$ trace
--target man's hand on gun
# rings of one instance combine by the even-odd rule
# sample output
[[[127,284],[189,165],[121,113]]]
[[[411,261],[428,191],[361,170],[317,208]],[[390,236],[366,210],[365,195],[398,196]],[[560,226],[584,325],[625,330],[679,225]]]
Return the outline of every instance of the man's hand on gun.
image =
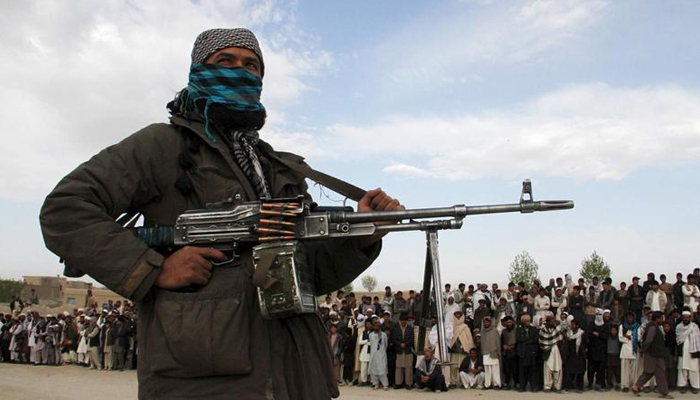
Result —
[[[171,290],[193,285],[206,285],[211,277],[212,264],[210,260],[223,261],[227,259],[226,255],[219,251],[212,248],[205,248],[199,247],[187,246],[182,248],[165,258],[159,275],[156,279],[155,285],[161,288]]]
[[[370,190],[362,197],[358,203],[358,212],[377,211],[386,211],[405,210],[405,208],[398,199],[395,199],[390,196],[380,188],[375,188],[377,189]],[[376,234],[370,237],[366,237],[360,238],[360,247],[364,249],[379,241],[387,233],[382,233],[380,234]],[[393,223],[394,222],[375,222],[376,225],[384,225]]]

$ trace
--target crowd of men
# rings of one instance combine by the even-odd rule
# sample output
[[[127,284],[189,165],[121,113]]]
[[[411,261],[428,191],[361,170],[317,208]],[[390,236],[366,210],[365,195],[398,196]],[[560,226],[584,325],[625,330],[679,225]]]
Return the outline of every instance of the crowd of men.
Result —
[[[441,392],[452,388],[558,392],[594,390],[601,391],[614,390],[634,393],[656,391],[661,398],[671,398],[669,390],[697,393],[700,388],[700,291],[700,267],[688,276],[678,272],[675,283],[668,282],[665,275],[648,274],[643,284],[637,276],[629,286],[624,282],[614,285],[610,278],[573,281],[570,275],[550,280],[546,286],[536,279],[528,286],[525,282],[509,283],[507,288],[487,284],[467,285],[461,282],[455,290],[447,283],[437,302],[432,295],[423,319],[425,297],[412,289],[408,294],[386,287],[384,296],[356,298],[353,293],[338,292],[320,304],[319,311],[329,330],[329,342],[334,359],[334,372],[340,385],[370,386],[374,389],[402,388]],[[446,344],[449,359],[441,361],[437,325],[437,305],[443,308]],[[421,321],[427,321],[423,345],[419,347]]]
[[[137,348],[136,333],[137,319],[136,306],[128,301],[109,301],[100,307],[91,292],[88,292],[85,308],[77,308],[70,312],[41,315],[30,306],[26,306],[16,295],[10,304],[11,314],[0,315],[0,362],[55,366],[62,365],[76,365],[99,370],[114,370],[135,369],[137,361]],[[39,304],[31,300],[28,304]]]
[[[664,275],[648,274],[642,285],[635,276],[630,286],[621,281],[616,288],[610,278],[573,281],[568,273],[564,278],[550,279],[546,286],[535,280],[529,287],[522,281],[502,289],[496,284],[459,285],[455,290],[447,283],[437,302],[433,294],[426,308],[422,294],[411,290],[406,296],[386,286],[384,296],[356,298],[353,293],[346,295],[341,290],[320,304],[319,311],[329,330],[329,343],[334,363],[334,373],[340,385],[358,385],[387,390],[391,388],[420,389],[441,392],[453,388],[559,392],[593,390],[620,390],[624,392],[657,391],[660,397],[667,397],[670,390],[698,392],[700,386],[700,309],[699,268],[689,275],[677,274],[675,283],[669,283]],[[136,304],[109,301],[100,307],[89,292],[84,307],[55,315],[42,315],[31,309],[37,298],[24,303],[16,297],[10,303],[11,314],[0,316],[0,361],[40,365],[78,365],[101,370],[135,369],[137,361]],[[437,306],[443,310],[448,360],[440,360],[437,318]],[[420,341],[420,321],[427,321],[425,335]]]

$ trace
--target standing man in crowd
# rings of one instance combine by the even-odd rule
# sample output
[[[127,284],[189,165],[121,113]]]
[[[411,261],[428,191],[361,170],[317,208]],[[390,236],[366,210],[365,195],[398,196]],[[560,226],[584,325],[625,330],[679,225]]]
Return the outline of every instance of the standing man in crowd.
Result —
[[[515,327],[515,322],[511,316],[508,316],[503,319],[505,326],[501,334],[503,369],[502,385],[504,385],[504,389],[508,390],[512,388],[515,389],[518,385],[518,357],[516,349],[517,341],[517,331]]]
[[[329,327],[329,346],[331,351],[333,367],[333,372],[337,381],[340,383],[344,383],[341,379],[341,360],[343,348],[343,339],[342,334],[338,331],[339,325],[337,324],[331,324]]]
[[[700,358],[694,356],[700,353],[700,330],[695,322],[692,321],[692,313],[686,310],[682,312],[682,322],[676,326],[676,338],[680,351],[678,355],[678,377],[677,386],[684,394],[689,383],[690,389],[693,394],[697,394],[700,387]]]
[[[394,302],[392,306],[392,322],[398,323],[400,316],[408,311],[408,304],[407,300],[403,296],[403,291],[397,291],[395,295]]]
[[[413,384],[413,360],[414,338],[414,331],[413,327],[408,325],[408,314],[402,313],[399,319],[399,324],[394,329],[393,339],[395,344],[396,354],[395,388],[399,388],[404,387],[411,391]]]
[[[384,390],[389,390],[387,353],[388,339],[387,335],[381,330],[381,322],[375,318],[372,323],[372,331],[369,335],[369,350],[370,354],[369,367],[369,372],[374,390],[380,389],[380,383]]]
[[[557,324],[557,320],[553,313],[549,312],[545,317],[545,322],[544,326],[539,333],[539,344],[543,354],[544,392],[554,391],[558,392],[562,390],[563,367],[562,351],[560,349],[565,338],[566,326],[562,324]]]
[[[369,376],[369,363],[371,358],[370,351],[370,343],[369,336],[373,329],[373,320],[368,318],[364,321],[363,328],[358,333],[358,340],[357,344],[358,354],[356,358],[359,365],[358,373],[359,371],[358,384],[360,386],[366,386]]]
[[[393,306],[394,298],[391,287],[390,286],[386,286],[384,296],[381,302],[381,309],[387,311],[391,311]],[[377,310],[375,310],[379,315],[381,312]]]
[[[453,312],[453,322],[451,328],[448,328],[448,346],[450,362],[454,367],[445,368],[444,375],[450,374],[445,378],[455,386],[459,381],[458,367],[474,346],[473,338],[470,329],[469,325],[466,324],[464,314],[459,308]]]
[[[643,372],[639,377],[632,389],[635,395],[639,395],[641,388],[654,376],[660,398],[673,399],[669,394],[666,370],[666,359],[668,352],[664,342],[663,334],[660,327],[663,321],[664,317],[662,312],[657,311],[652,314],[652,317],[644,331],[641,347],[644,352]]]
[[[676,281],[673,285],[673,303],[675,308],[681,309],[683,305],[683,294],[682,289],[685,284],[683,280],[683,275],[680,271],[676,275]]]
[[[501,344],[500,335],[496,325],[492,320],[492,318],[487,316],[483,320],[483,328],[481,332],[481,351],[483,359],[484,373],[484,387],[488,389],[494,388],[499,390],[501,387]]]
[[[532,392],[537,392],[536,381],[536,374],[538,374],[536,368],[539,343],[539,336],[538,331],[535,327],[531,326],[531,316],[525,313],[521,318],[521,325],[517,330],[517,342],[516,346],[518,357],[519,378],[518,379],[520,392],[524,392],[529,384]]]
[[[652,311],[658,311],[665,312],[667,299],[666,294],[662,291],[660,289],[658,282],[654,281],[651,284],[651,290],[647,292],[646,299],[646,304],[650,309]]]
[[[615,292],[613,291],[610,282],[604,281],[602,285],[602,290],[600,294],[600,307],[604,309],[611,309],[613,303]]]
[[[607,341],[609,333],[609,321],[606,321],[605,316],[607,314],[609,319],[609,312],[598,308],[595,312],[595,320],[589,325],[589,336],[590,344],[588,350],[589,361],[588,370],[588,381],[589,389],[594,387],[594,380],[596,390],[601,391],[605,389],[605,369],[607,357]]]
[[[569,320],[569,327],[566,336],[565,366],[566,374],[566,378],[565,387],[574,390],[579,393],[582,393],[584,388],[583,378],[586,371],[586,352],[587,338],[584,330],[579,327],[579,321],[571,316]]]
[[[303,163],[301,156],[278,152],[259,138],[258,132],[264,125],[266,113],[260,99],[265,68],[262,52],[254,34],[246,29],[211,29],[197,36],[192,53],[188,85],[168,105],[171,123],[151,125],[91,158],[63,179],[44,202],[40,218],[47,247],[66,261],[65,276],[89,275],[116,292],[139,303],[139,399],[238,397],[249,399],[326,399],[340,395],[332,371],[330,351],[324,326],[315,314],[301,314],[281,320],[263,320],[252,280],[252,250],[244,247],[232,268],[212,268],[212,262],[228,260],[225,254],[207,247],[186,247],[164,255],[150,248],[115,220],[123,214],[142,213],[145,226],[170,226],[182,212],[233,199],[252,201],[265,198],[309,197],[305,177],[294,169]],[[332,292],[356,278],[379,255],[381,236],[304,244],[304,252],[313,270],[316,294]],[[358,211],[403,209],[399,202],[377,188],[368,192],[358,201]],[[209,347],[227,349],[214,357]],[[180,320],[186,323],[179,329],[168,329]]]
[[[632,284],[628,290],[629,305],[629,309],[634,313],[636,322],[640,322],[645,299],[643,289],[639,284],[639,279],[641,278],[635,276],[632,280]]]

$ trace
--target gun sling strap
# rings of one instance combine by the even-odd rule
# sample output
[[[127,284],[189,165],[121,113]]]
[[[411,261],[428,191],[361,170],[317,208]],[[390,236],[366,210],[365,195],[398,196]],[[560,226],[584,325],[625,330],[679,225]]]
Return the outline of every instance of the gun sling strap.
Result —
[[[366,191],[356,186],[337,178],[314,169],[301,160],[299,163],[290,162],[274,155],[272,155],[273,158],[291,169],[320,184],[348,198],[357,202],[365,195]]]

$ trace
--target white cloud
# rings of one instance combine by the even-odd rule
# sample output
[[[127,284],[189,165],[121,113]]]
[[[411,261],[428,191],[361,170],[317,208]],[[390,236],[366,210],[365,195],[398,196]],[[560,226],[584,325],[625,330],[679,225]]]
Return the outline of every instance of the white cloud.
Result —
[[[382,171],[393,174],[409,176],[419,178],[425,178],[430,177],[433,175],[430,171],[406,164],[399,163],[397,164],[393,164],[386,166]]]
[[[0,70],[5,78],[0,84],[0,120],[3,125],[4,146],[0,148],[0,197],[18,200],[39,200],[66,173],[104,146],[114,143],[147,124],[167,120],[165,104],[186,84],[190,53],[194,39],[199,32],[209,28],[245,26],[259,33],[267,70],[262,100],[272,115],[295,103],[304,92],[313,89],[304,81],[330,65],[332,57],[314,44],[304,32],[295,25],[294,18],[277,2],[268,0],[256,2],[219,0],[151,2],[98,1],[81,0],[68,3],[59,1],[13,2],[4,5],[0,18],[1,53]]]
[[[530,0],[511,7],[490,7],[479,10],[468,9],[469,13],[459,12],[444,16],[437,25],[431,20],[426,21],[420,26],[413,24],[378,45],[378,53],[382,55],[386,76],[392,81],[406,84],[410,87],[426,83],[429,88],[436,84],[436,76],[473,76],[468,69],[485,63],[497,65],[536,61],[550,51],[575,46],[577,38],[590,33],[588,29],[599,23],[603,18],[607,0]],[[448,85],[453,82],[445,81],[442,85]]]
[[[673,86],[646,87],[633,89],[613,88],[601,82],[569,86],[534,99],[516,108],[453,116],[443,115],[424,116],[398,115],[387,118],[384,122],[367,126],[334,125],[329,128],[327,134],[319,138],[318,147],[348,155],[355,154],[357,158],[374,158],[399,161],[386,163],[385,172],[421,178],[471,179],[494,176],[508,179],[532,175],[558,176],[583,180],[610,180],[620,179],[641,167],[673,165],[700,161],[700,93]]]

